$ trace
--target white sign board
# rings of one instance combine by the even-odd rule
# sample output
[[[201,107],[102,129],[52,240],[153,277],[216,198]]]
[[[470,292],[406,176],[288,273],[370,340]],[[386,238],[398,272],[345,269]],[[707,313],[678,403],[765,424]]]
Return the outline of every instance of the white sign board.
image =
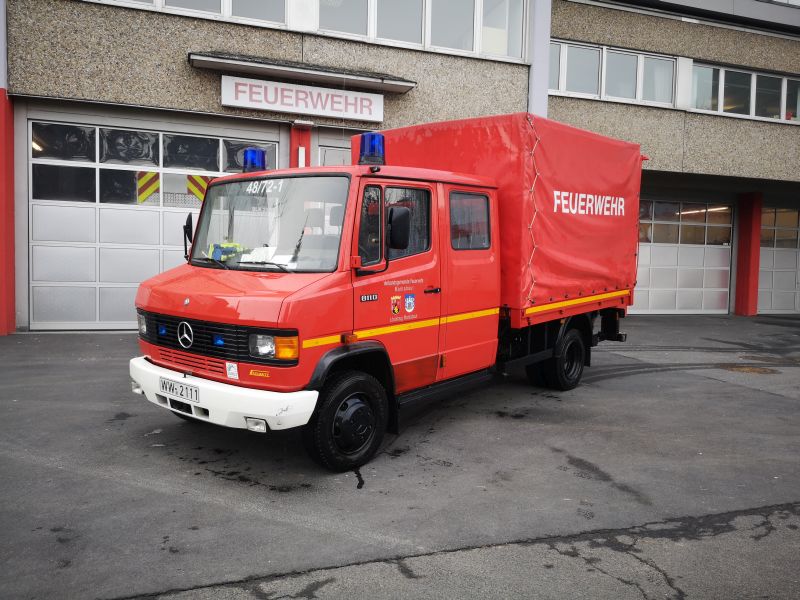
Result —
[[[225,106],[240,107],[260,110],[329,117],[343,119],[373,122],[383,122],[383,95],[377,94],[298,85],[230,76],[222,76],[221,103]]]

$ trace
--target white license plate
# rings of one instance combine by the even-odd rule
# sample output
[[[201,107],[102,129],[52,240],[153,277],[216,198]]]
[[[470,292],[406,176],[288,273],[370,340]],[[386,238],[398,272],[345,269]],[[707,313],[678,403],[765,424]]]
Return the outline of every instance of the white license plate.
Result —
[[[177,382],[161,377],[160,380],[160,391],[164,394],[196,403],[199,402],[199,388],[195,386]]]

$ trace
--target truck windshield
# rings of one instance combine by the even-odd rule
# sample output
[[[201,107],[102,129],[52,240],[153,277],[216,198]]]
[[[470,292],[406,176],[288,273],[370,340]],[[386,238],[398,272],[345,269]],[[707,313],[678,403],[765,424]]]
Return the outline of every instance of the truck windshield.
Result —
[[[337,265],[344,212],[349,186],[349,178],[337,175],[277,178],[240,181],[211,186],[207,195],[192,247],[192,264],[226,269],[298,272],[331,272]]]

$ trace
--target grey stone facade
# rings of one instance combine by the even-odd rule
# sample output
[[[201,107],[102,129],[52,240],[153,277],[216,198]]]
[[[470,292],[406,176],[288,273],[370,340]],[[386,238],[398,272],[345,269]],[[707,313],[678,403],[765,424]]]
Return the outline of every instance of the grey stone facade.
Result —
[[[417,88],[407,94],[385,94],[385,128],[435,121],[525,110],[527,105],[528,66],[382,46],[327,37],[68,0],[8,0],[9,91],[13,94],[115,104],[282,121],[291,120],[288,116],[220,106],[220,73],[191,68],[186,59],[189,52],[217,51],[366,71],[385,72],[417,82]],[[372,124],[315,117],[316,124],[372,129]]]

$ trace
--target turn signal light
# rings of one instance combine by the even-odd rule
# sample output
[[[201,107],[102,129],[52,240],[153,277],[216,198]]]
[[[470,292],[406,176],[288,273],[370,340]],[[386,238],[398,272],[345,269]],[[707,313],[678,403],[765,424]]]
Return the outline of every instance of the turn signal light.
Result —
[[[298,337],[275,337],[275,358],[282,360],[297,360],[299,353],[299,346]]]

